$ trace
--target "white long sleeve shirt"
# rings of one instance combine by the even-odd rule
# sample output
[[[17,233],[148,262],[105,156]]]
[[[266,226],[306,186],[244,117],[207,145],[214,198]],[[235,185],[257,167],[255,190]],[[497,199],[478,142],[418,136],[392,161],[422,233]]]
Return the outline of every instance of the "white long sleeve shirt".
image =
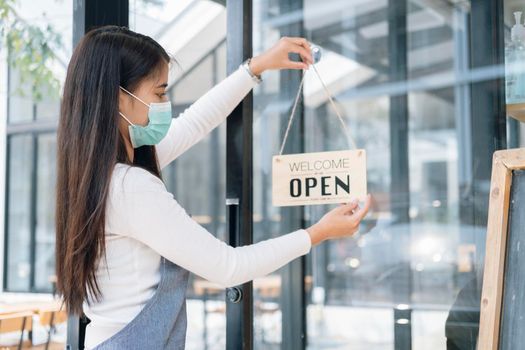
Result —
[[[159,178],[140,168],[119,163],[115,166],[112,176],[106,211],[106,259],[101,258],[96,275],[103,299],[90,305],[84,302],[83,308],[86,315],[91,321],[86,330],[85,346],[89,350],[119,331],[139,313],[144,305],[153,295],[160,280],[160,260],[162,256],[200,277],[226,287],[238,285],[273,272],[298,257],[308,253],[311,248],[311,240],[307,230],[300,229],[276,238],[269,239],[250,245],[235,248],[218,239],[192,219],[174,198]],[[200,140],[225,119],[252,88],[256,83],[244,69],[240,68],[211,89],[178,117],[173,119],[167,135],[156,147],[160,168],[164,167]]]

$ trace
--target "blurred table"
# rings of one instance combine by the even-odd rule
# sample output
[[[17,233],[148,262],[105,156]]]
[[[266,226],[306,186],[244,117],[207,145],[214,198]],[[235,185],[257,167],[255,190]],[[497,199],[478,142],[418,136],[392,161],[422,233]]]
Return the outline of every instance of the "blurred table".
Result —
[[[61,302],[57,300],[51,300],[49,301],[19,301],[7,303],[8,302],[0,302],[0,315],[7,315],[16,313],[27,312],[37,315],[42,312],[49,311],[61,311]],[[28,337],[31,344],[33,341],[33,333],[32,329],[28,331]]]
[[[4,302],[0,302],[0,314],[6,314],[26,311],[30,311],[37,314],[41,310],[59,310],[61,305],[60,301],[56,301],[36,301],[26,302],[20,301],[8,303]]]

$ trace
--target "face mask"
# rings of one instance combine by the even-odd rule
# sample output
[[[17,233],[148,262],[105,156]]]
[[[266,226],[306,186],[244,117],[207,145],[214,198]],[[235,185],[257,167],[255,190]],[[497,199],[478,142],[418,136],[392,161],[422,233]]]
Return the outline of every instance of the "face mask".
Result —
[[[146,126],[136,125],[132,123],[119,111],[119,114],[130,124],[128,128],[131,142],[134,149],[146,145],[154,145],[159,143],[166,135],[171,124],[172,117],[171,104],[169,101],[160,103],[150,103],[149,105],[136,96],[122,87],[120,87],[121,89],[135,98],[145,105],[149,107],[148,115],[149,121]]]

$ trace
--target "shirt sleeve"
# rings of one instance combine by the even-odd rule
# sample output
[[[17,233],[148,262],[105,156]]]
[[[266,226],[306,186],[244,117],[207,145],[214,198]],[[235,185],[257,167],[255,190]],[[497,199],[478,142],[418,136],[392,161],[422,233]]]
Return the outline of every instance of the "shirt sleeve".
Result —
[[[160,179],[144,170],[138,168],[128,174],[147,177],[146,184],[142,180],[140,186],[133,186],[134,190],[126,191],[121,198],[121,203],[117,203],[121,217],[118,221],[122,223],[125,234],[144,243],[167,259],[205,279],[226,287],[238,285],[273,272],[296,258],[310,252],[311,246],[311,239],[306,229],[299,229],[276,238],[267,239],[254,244],[238,247],[232,247],[214,236],[190,217],[185,210],[174,198]]]
[[[211,89],[189,107],[176,118],[172,119],[170,127],[166,136],[156,145],[157,155],[160,167],[162,169],[171,162],[208,134],[212,130],[224,121],[227,117],[253,87],[257,84],[245,69],[240,67]]]

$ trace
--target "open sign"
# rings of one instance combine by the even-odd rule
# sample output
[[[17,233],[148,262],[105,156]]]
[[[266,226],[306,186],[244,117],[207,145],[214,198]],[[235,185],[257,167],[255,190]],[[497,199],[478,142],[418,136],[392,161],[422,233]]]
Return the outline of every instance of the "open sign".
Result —
[[[358,198],[363,199],[367,194],[366,161],[366,150],[361,149],[353,151],[339,151],[282,155],[273,156],[272,171],[272,197],[274,206],[289,206],[323,204],[348,202],[351,198]]]

